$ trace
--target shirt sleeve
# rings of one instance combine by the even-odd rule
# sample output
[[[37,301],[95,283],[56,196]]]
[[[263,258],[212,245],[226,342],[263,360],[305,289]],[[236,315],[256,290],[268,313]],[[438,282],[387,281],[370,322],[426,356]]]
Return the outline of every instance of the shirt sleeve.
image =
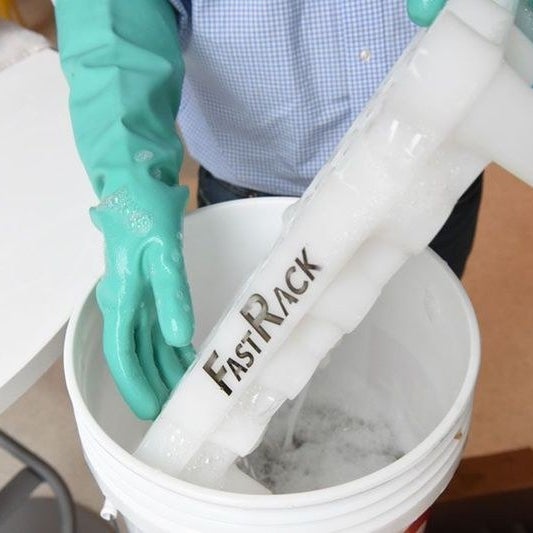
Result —
[[[175,120],[181,96],[184,68],[178,37],[178,26],[175,12],[167,0],[57,0],[56,16],[61,64],[70,87],[70,111],[75,140],[81,157],[96,193],[101,198],[112,193],[132,180],[160,180],[170,185],[175,184],[184,152],[175,128]]]

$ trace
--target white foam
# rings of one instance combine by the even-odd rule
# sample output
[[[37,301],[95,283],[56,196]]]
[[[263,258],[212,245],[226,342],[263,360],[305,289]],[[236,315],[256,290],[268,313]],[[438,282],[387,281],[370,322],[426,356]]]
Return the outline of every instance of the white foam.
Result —
[[[290,424],[292,405],[285,404],[272,420],[263,441],[259,447],[243,461],[238,463],[241,469],[275,494],[301,492],[329,487],[354,480],[380,469],[400,458],[405,453],[397,445],[398,440],[392,428],[384,418],[375,418],[357,417],[342,407],[329,404],[310,402],[304,405],[296,422],[290,446],[286,445],[287,428]]]

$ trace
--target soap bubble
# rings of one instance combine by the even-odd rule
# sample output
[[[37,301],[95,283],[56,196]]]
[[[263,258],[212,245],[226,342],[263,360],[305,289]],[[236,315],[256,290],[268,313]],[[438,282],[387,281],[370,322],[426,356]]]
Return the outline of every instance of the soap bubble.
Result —
[[[356,416],[337,406],[318,403],[310,403],[303,407],[296,423],[291,446],[284,446],[288,421],[291,409],[289,404],[284,405],[272,420],[262,443],[254,452],[238,463],[241,469],[276,494],[301,492],[324,488],[348,482],[376,471],[392,463],[405,453],[396,444],[398,440],[387,421],[380,419],[368,419]]]
[[[154,154],[152,151],[148,150],[140,150],[134,154],[134,161],[139,163],[147,161],[149,161],[154,158]]]

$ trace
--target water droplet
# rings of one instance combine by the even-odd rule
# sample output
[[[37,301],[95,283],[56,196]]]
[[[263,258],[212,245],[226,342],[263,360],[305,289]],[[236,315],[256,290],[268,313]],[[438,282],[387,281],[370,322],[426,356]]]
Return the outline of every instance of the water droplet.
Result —
[[[181,264],[182,260],[181,254],[176,250],[174,250],[171,254],[171,260],[178,265]]]
[[[161,169],[157,168],[153,168],[150,172],[151,176],[156,179],[161,179],[162,175],[162,173]]]
[[[364,62],[369,62],[371,58],[371,53],[369,50],[365,49],[361,51],[359,55],[360,60]]]
[[[128,216],[130,226],[133,231],[138,234],[144,235],[150,231],[153,225],[153,221],[151,216],[145,212],[139,211],[129,211],[125,214]]]

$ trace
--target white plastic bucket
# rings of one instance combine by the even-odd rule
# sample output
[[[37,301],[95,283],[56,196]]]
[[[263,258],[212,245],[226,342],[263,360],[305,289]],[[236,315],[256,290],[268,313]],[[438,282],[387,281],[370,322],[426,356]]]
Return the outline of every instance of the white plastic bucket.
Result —
[[[280,495],[246,495],[210,490],[175,479],[145,465],[131,455],[147,426],[133,416],[118,395],[101,356],[101,319],[91,290],[70,320],[65,345],[66,379],[86,459],[107,501],[107,510],[117,509],[126,519],[130,530],[148,533],[171,532],[278,532],[405,531],[427,510],[449,482],[457,466],[467,436],[479,361],[479,336],[474,311],[461,285],[444,263],[430,251],[410,260],[389,284],[369,315],[356,331],[342,340],[322,377],[321,394],[341,395],[346,402],[358,402],[362,410],[391,412],[392,423],[400,427],[409,452],[390,465],[374,473],[341,485],[304,493]],[[185,218],[185,252],[198,325],[197,340],[206,335],[242,280],[264,258],[280,229],[282,212],[293,200],[281,198],[263,198],[226,203],[200,210]],[[366,391],[378,392],[379,405],[365,405]],[[354,386],[355,379],[364,386]]]

